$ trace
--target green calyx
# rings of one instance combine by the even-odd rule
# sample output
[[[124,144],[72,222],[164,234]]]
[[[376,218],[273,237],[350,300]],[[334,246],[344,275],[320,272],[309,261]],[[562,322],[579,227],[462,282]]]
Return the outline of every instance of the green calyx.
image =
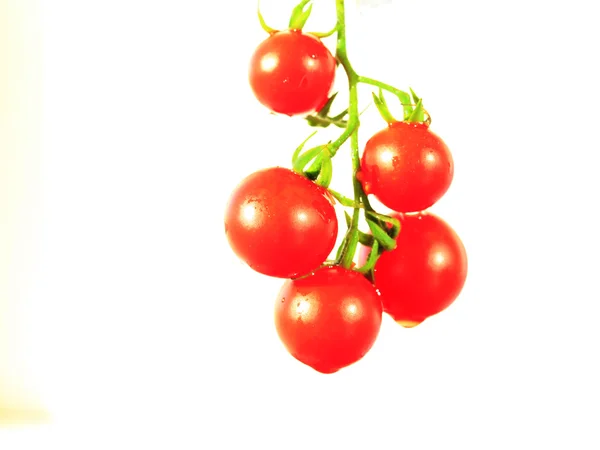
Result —
[[[288,29],[299,31],[303,29],[312,11],[312,0],[302,0],[292,11],[288,26]],[[257,8],[258,19],[262,29],[269,34],[277,33],[279,30],[272,27],[267,24],[260,10],[260,4]],[[331,36],[338,31],[338,23],[330,30],[326,32],[310,32],[308,33],[319,38],[326,38]]]
[[[431,118],[423,106],[422,99],[417,96],[414,91],[410,87],[410,94],[385,83],[367,77],[359,76],[357,82],[370,85],[379,88],[379,94],[372,93],[374,102],[382,118],[389,124],[397,121],[390,112],[383,94],[384,90],[396,96],[402,105],[403,111],[403,121],[411,123],[426,123],[428,126],[431,122]]]
[[[403,107],[403,121],[410,123],[425,123],[429,124],[431,121],[430,116],[428,115],[423,107],[422,99],[416,95],[414,91],[410,88],[411,95],[403,91],[397,90],[394,92],[399,99]],[[374,102],[382,118],[389,124],[391,124],[398,121],[391,113],[384,96],[382,87],[380,85],[379,90],[379,94],[372,93]]]
[[[327,188],[331,182],[333,170],[331,149],[330,151],[328,144],[317,146],[303,152],[304,147],[310,138],[312,138],[317,132],[316,130],[302,142],[295,150],[292,157],[292,167],[293,171],[306,177],[314,181],[322,187]],[[310,164],[314,162],[318,158],[319,163],[318,170],[314,171],[307,170]]]
[[[425,112],[422,103],[422,99],[417,96],[411,87],[410,90],[415,106],[408,119],[404,119],[408,122],[413,123],[423,123],[425,120]]]
[[[387,103],[383,94],[383,91],[380,87],[379,92],[379,96],[372,92],[373,99],[378,111],[383,119],[389,124],[393,123],[397,121],[393,116],[389,110]]]

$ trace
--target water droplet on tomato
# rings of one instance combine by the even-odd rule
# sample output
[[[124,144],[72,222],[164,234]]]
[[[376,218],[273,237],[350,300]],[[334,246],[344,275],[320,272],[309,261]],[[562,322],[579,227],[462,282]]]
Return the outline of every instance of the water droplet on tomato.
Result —
[[[405,328],[413,328],[423,322],[423,321],[402,320],[401,320],[396,321],[398,324]]]

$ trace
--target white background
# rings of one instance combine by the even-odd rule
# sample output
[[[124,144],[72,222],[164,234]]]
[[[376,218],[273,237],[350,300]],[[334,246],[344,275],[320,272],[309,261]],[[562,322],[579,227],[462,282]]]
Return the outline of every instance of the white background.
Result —
[[[414,87],[433,117],[432,129],[452,148],[456,167],[454,184],[433,211],[445,218],[463,238],[470,260],[469,278],[462,295],[449,310],[412,330],[404,330],[386,318],[374,349],[359,363],[332,376],[321,375],[295,361],[282,347],[272,326],[273,302],[282,281],[259,276],[239,262],[228,248],[223,231],[223,212],[229,193],[244,176],[263,167],[288,164],[293,149],[309,132],[303,121],[271,116],[254,100],[247,83],[247,64],[254,47],[265,37],[255,17],[255,1],[106,1],[55,0],[43,2],[44,88],[42,191],[35,273],[31,273],[30,362],[44,400],[56,419],[50,427],[14,431],[12,448],[24,448],[34,436],[45,441],[44,448],[303,449],[510,449],[555,448],[596,449],[600,447],[598,288],[599,223],[595,209],[600,191],[597,173],[599,78],[596,47],[600,37],[590,2],[478,1],[381,2],[376,9],[348,2],[348,52],[358,72],[404,88]],[[325,31],[334,26],[334,0],[317,0],[307,29]],[[273,27],[284,27],[294,0],[262,0],[263,15]],[[348,151],[340,151],[335,161],[335,186],[348,189]],[[383,125],[372,106],[363,116],[361,143]],[[370,89],[361,90],[361,108],[369,102]],[[324,140],[338,132],[331,129],[314,138]]]

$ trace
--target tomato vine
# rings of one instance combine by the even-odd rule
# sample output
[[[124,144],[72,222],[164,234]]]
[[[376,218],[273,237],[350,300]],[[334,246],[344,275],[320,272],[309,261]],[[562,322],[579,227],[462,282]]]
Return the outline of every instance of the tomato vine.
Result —
[[[383,311],[404,327],[412,327],[447,308],[462,290],[467,274],[467,257],[462,241],[449,225],[426,210],[446,193],[454,176],[454,162],[446,144],[430,130],[431,118],[415,91],[406,92],[384,82],[359,74],[352,65],[347,52],[345,0],[336,0],[336,25],[329,32],[305,32],[304,28],[312,11],[312,0],[302,0],[293,8],[287,29],[270,28],[258,8],[259,24],[269,36],[258,46],[251,59],[249,81],[257,100],[274,113],[303,117],[311,127],[337,127],[343,130],[337,139],[305,149],[316,130],[295,148],[291,160],[291,169],[276,167],[256,171],[241,182],[231,196],[225,213],[225,230],[231,249],[253,269],[265,275],[287,279],[278,296],[275,311],[275,322],[280,339],[295,358],[322,373],[332,373],[361,359],[373,344],[379,332]],[[360,84],[378,88],[372,95],[374,103],[387,126],[368,139],[361,156],[359,145],[360,118],[358,88]],[[349,197],[330,188],[333,175],[333,160],[342,146],[349,141],[353,195]],[[348,108],[332,117],[330,111],[340,92],[331,94],[337,70],[340,65],[348,81]],[[338,224],[334,208],[335,202],[352,211],[344,213],[346,230],[333,260],[329,259],[338,236]],[[397,98],[402,107],[402,120],[396,119],[389,109],[384,91]],[[390,209],[389,213],[376,212],[369,200],[370,194]],[[320,40],[336,34],[335,56]],[[364,232],[359,227],[361,213],[368,227]]]

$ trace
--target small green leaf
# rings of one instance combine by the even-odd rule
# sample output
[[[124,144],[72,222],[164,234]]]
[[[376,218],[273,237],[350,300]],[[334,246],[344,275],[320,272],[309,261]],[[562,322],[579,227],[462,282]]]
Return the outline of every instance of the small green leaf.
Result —
[[[270,34],[274,33],[278,30],[276,30],[267,25],[265,20],[260,10],[260,5],[258,5],[257,10],[258,17],[260,24],[264,31]]]
[[[367,223],[371,231],[373,236],[382,246],[386,250],[392,250],[396,248],[396,241],[387,234],[387,232],[371,219],[367,219]]]
[[[292,159],[292,165],[295,165],[301,152],[305,145],[317,132],[318,131],[315,131],[307,137],[296,149],[293,154]]]
[[[306,5],[310,3],[313,0],[302,0],[293,10],[290,19],[289,24],[289,28],[293,30],[302,30],[311,13],[312,9],[312,4],[310,4],[306,10],[304,9]]]

